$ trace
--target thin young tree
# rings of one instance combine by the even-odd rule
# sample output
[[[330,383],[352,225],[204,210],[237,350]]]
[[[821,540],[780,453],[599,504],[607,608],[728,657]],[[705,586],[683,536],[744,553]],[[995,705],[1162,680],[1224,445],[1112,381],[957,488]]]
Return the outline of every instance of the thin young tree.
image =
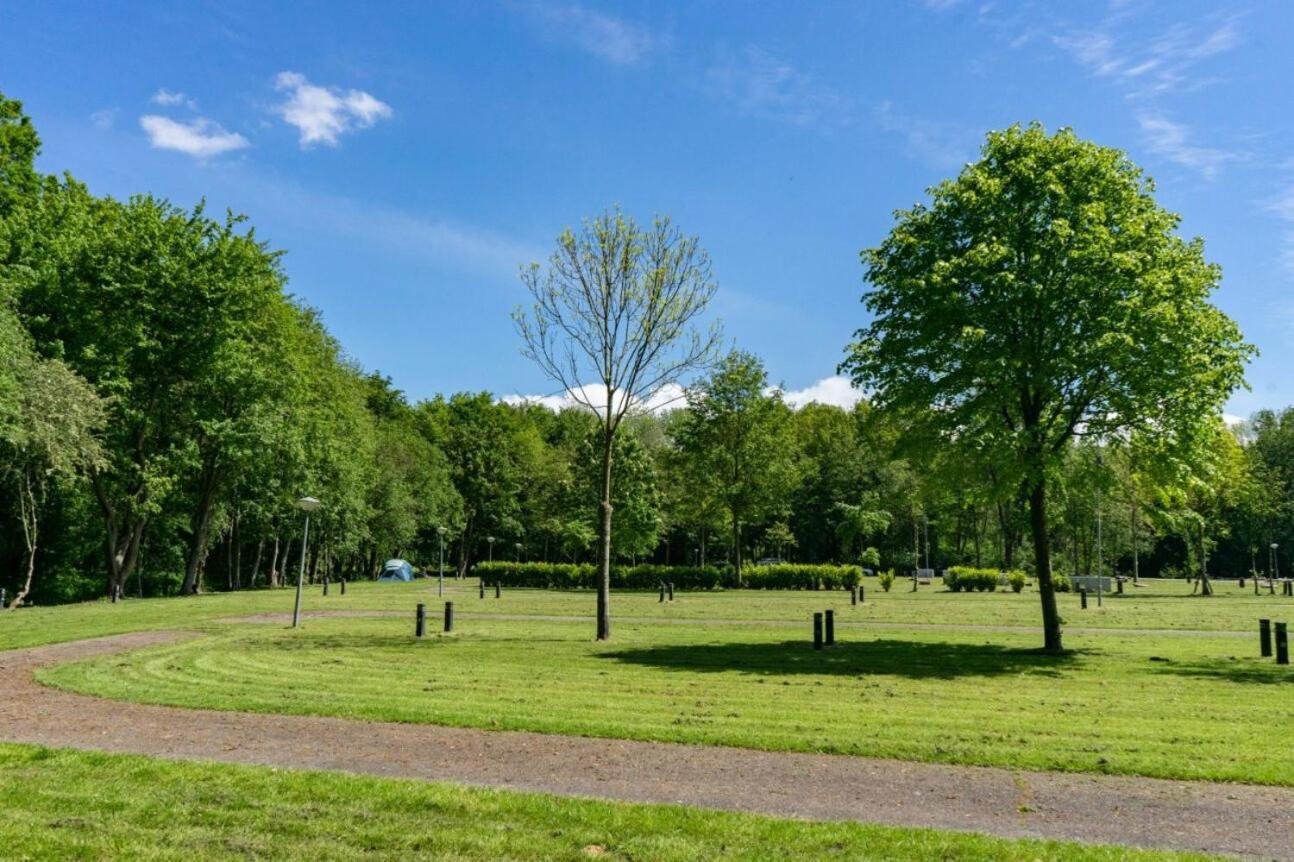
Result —
[[[616,209],[586,221],[578,232],[568,229],[559,236],[546,270],[533,263],[521,276],[534,301],[530,309],[518,308],[513,316],[523,343],[522,352],[577,403],[595,413],[599,419],[600,469],[599,570],[597,604],[597,639],[610,638],[610,569],[612,554],[612,460],[616,436],[626,416],[687,373],[710,364],[721,335],[717,322],[703,328],[700,320],[716,290],[709,259],[696,238],[683,235],[666,217],[657,217],[649,227],[642,227]]]

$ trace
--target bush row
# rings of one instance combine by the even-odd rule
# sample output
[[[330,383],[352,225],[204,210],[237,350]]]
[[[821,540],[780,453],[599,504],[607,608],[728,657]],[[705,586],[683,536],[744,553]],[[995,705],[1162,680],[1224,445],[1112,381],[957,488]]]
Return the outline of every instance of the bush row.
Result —
[[[994,569],[987,569],[959,566],[954,566],[946,570],[943,576],[943,583],[952,592],[995,591],[1004,575],[1007,584],[1016,592],[1021,592],[1026,582],[1025,572],[1014,570],[1004,573]]]
[[[503,586],[558,589],[591,589],[596,586],[597,568],[591,564],[550,563],[534,562],[523,563],[499,561],[478,563],[472,571],[488,583],[502,582]],[[731,566],[667,566],[652,564],[642,564],[632,566],[616,565],[611,568],[612,588],[648,590],[657,588],[662,582],[673,583],[676,590],[703,590],[737,587],[735,573]],[[742,587],[757,589],[831,589],[850,588],[858,583],[862,570],[856,566],[778,564],[744,568]]]

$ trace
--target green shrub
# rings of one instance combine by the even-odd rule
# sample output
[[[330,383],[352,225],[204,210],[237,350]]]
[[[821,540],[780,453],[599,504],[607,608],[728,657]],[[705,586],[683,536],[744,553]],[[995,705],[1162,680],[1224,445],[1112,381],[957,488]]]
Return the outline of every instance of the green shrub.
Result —
[[[1052,576],[1053,587],[1056,592],[1069,593],[1072,589],[1072,582],[1068,576],[1054,573]]]
[[[945,586],[953,592],[967,591],[995,591],[1001,574],[997,570],[958,566],[954,566],[946,570],[943,579]]]
[[[597,581],[597,568],[590,564],[495,561],[477,563],[472,572],[490,583],[501,582],[503,586],[548,589],[594,589]],[[663,582],[672,582],[677,590],[708,590],[737,587],[735,571],[729,566],[671,566],[642,564],[634,566],[613,565],[611,573],[612,587],[617,589],[654,590]],[[766,566],[750,566],[743,571],[743,587],[758,589],[845,589],[855,587],[861,576],[861,568],[854,566],[777,564]]]
[[[1007,580],[1009,585],[1013,592],[1018,593],[1022,592],[1026,584],[1026,574],[1020,570],[1012,570],[1007,573]]]
[[[895,580],[895,573],[893,568],[879,572],[878,577],[879,583],[883,591],[889,592]]]

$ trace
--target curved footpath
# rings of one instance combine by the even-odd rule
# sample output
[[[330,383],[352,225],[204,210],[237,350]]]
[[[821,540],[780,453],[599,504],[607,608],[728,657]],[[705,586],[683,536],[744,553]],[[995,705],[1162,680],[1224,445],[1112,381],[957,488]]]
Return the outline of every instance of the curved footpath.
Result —
[[[832,755],[818,755],[374,722],[334,718],[205,711],[117,702],[59,691],[33,682],[35,668],[197,636],[174,631],[136,633],[0,653],[0,740],[184,759],[329,770],[504,787],[557,794],[669,803],[823,820],[857,820],[893,825],[979,831],[1009,837],[1044,837],[1294,860],[1294,789],[954,766]]]

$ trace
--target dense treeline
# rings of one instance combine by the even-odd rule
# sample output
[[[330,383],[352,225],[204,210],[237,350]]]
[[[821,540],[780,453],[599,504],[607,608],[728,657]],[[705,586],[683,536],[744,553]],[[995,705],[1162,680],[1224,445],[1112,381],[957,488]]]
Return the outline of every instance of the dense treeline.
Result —
[[[161,595],[279,585],[301,565],[299,497],[319,497],[305,564],[306,577],[371,575],[392,555],[432,567],[442,547],[459,575],[488,558],[578,564],[596,563],[605,436],[591,411],[502,403],[489,393],[461,393],[412,405],[384,376],[361,369],[327,331],[318,314],[290,295],[279,255],[237,216],[216,217],[145,195],[122,201],[97,197],[72,177],[39,176],[32,165],[40,143],[20,104],[0,97],[0,518],[0,586],[35,603],[66,601],[106,594]],[[920,417],[870,406],[787,405],[755,355],[738,351],[727,355],[688,389],[686,402],[657,415],[632,415],[614,441],[612,546],[617,564],[685,565],[747,584],[752,558],[906,569],[955,565],[1030,570],[1028,496],[996,472],[993,463],[922,440]],[[1191,469],[1170,474],[1129,447],[1104,450],[1086,441],[1071,443],[1052,482],[1048,523],[1057,573],[1119,572],[1144,575],[1240,574],[1269,567],[1271,542],[1294,553],[1294,414],[1263,412],[1234,429],[1220,424]]]

